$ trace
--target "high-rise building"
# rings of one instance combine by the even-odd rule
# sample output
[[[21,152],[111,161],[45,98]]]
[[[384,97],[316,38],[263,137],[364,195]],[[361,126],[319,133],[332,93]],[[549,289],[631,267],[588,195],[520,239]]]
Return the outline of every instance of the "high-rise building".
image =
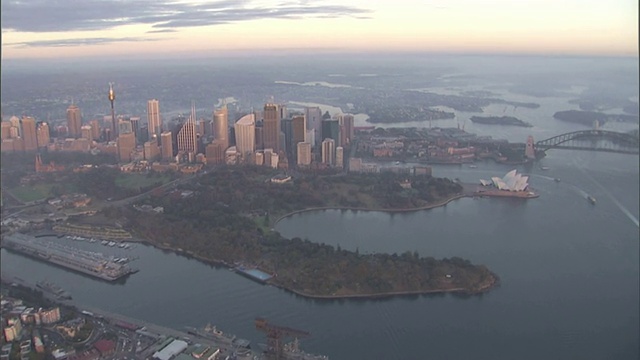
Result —
[[[37,136],[37,143],[39,148],[46,147],[47,147],[50,142],[50,130],[49,125],[45,122],[39,122],[37,125],[37,130],[36,128]]]
[[[314,143],[318,144],[321,142],[322,130],[322,113],[320,107],[305,107],[305,117],[307,122],[306,126],[308,130],[315,129],[315,136]]]
[[[22,130],[24,142],[24,151],[36,151],[38,147],[36,127],[36,120],[32,117],[23,116],[22,121]]]
[[[160,137],[161,141],[161,148],[162,160],[167,161],[171,161],[173,158],[173,151],[172,134],[170,131],[166,131],[162,133]]]
[[[311,144],[307,142],[301,142],[297,143],[297,164],[300,166],[309,166],[311,163]]]
[[[255,133],[256,135],[255,126],[255,114],[248,114],[239,119],[234,125],[235,132],[236,148],[241,157],[246,157],[254,152],[255,148]]]
[[[81,136],[81,126],[82,126],[80,109],[76,105],[72,104],[67,108],[67,120],[68,136],[73,138],[77,138]]]
[[[160,116],[159,107],[159,102],[156,98],[148,101],[147,109],[148,127],[149,141],[159,138],[162,131],[162,124]]]
[[[138,143],[140,143],[139,139],[140,137],[140,117],[130,117],[129,122],[130,120],[131,124],[132,130],[135,136],[137,144]],[[159,136],[156,138],[159,139]]]
[[[152,161],[157,160],[160,154],[160,150],[159,149],[157,140],[153,139],[144,143],[144,159],[148,161]]]
[[[527,139],[527,141],[525,151],[525,157],[530,160],[535,159],[535,153],[534,140],[533,136],[529,135]]]
[[[207,145],[205,153],[207,160],[207,164],[222,164],[224,161],[224,157],[226,148],[224,148],[224,144],[221,141],[215,140],[213,142]]]
[[[11,122],[7,121],[2,121],[1,124],[1,138],[4,139],[2,140],[11,138],[11,128],[12,126]]]
[[[334,140],[338,145],[339,141],[339,124],[338,120],[328,119],[326,120],[322,120],[322,138],[325,139],[330,138]]]
[[[93,134],[92,127],[89,125],[85,125],[81,127],[81,138],[87,139],[89,142],[90,144],[93,140]]]
[[[336,146],[336,159],[335,163],[336,167],[340,168],[340,169],[344,168],[344,149],[342,146],[338,146],[337,148]]]
[[[118,152],[119,162],[130,162],[132,158],[131,154],[135,150],[136,146],[135,140],[135,136],[132,131],[128,133],[124,133],[119,136],[117,140]]]
[[[196,104],[192,103],[191,115],[183,126],[178,133],[177,142],[178,148],[178,152],[182,152],[186,154],[191,154],[195,155],[197,151],[197,146],[196,119],[195,105]]]
[[[213,131],[214,139],[220,142],[225,151],[229,146],[229,142],[228,115],[228,110],[225,103],[221,109],[214,111],[213,120]]]
[[[340,145],[344,147],[349,145],[353,140],[354,134],[354,116],[350,114],[343,114],[338,118],[340,127]]]
[[[131,122],[127,120],[119,120],[118,125],[118,134],[124,134],[133,133],[133,128]],[[134,138],[135,138],[135,134],[134,134]]]
[[[94,140],[98,140],[100,138],[101,132],[100,121],[96,119],[92,120],[91,119],[90,123],[92,131],[92,137]]]
[[[277,154],[280,150],[280,144],[281,118],[281,114],[279,105],[273,104],[265,104],[263,116],[264,116],[263,127],[263,144],[264,148],[272,148]]]
[[[332,139],[328,138],[322,141],[322,162],[329,165],[334,165],[335,163],[335,141]]]
[[[281,133],[280,131],[281,139],[280,144],[281,152],[284,152],[289,155],[293,155],[293,124],[292,119],[288,118],[283,118],[281,121]]]
[[[304,116],[296,116],[292,118],[293,138],[294,145],[298,143],[299,142],[304,142],[305,140],[306,128],[306,120]]]

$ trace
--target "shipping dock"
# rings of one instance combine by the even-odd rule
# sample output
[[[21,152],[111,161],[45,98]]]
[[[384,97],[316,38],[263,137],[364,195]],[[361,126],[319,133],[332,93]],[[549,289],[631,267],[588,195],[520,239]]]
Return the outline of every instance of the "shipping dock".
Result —
[[[273,276],[256,268],[242,266],[238,266],[234,268],[235,271],[244,276],[260,283],[265,283],[273,277]]]
[[[24,234],[17,233],[6,236],[3,240],[3,247],[34,258],[61,266],[69,269],[107,281],[114,281],[137,271],[123,264],[114,262],[113,260],[102,255],[70,247],[67,247],[54,242],[46,242]]]

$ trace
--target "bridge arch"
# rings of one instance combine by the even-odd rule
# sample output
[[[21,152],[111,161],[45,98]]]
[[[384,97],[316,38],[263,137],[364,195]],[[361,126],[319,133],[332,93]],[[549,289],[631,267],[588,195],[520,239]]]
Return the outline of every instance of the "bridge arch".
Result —
[[[544,151],[555,148],[566,149],[586,150],[625,153],[635,154],[639,154],[639,138],[631,134],[596,129],[590,130],[576,131],[555,136],[535,143],[535,148]],[[600,144],[593,144],[588,146],[578,145],[574,143],[579,140],[605,140],[604,145]]]

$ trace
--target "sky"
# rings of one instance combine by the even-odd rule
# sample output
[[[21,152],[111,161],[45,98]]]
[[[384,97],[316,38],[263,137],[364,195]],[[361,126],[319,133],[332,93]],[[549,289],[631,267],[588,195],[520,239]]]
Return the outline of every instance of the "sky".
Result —
[[[211,1],[163,0],[1,0],[2,59],[110,57],[155,57],[174,54],[215,55],[260,52],[416,52],[565,55],[638,56],[638,0],[337,0],[333,1],[317,0],[217,0]]]

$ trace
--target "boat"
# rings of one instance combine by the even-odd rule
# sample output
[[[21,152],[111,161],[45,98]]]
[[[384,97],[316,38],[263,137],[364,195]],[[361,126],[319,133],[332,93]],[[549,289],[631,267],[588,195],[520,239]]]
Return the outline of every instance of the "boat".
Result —
[[[468,166],[470,167],[468,168],[473,168],[473,169],[477,168],[477,165],[472,164]]]
[[[112,241],[111,240],[108,244],[108,246],[113,247],[117,244],[116,243]]]
[[[72,299],[71,295],[63,289],[56,285],[52,283],[45,281],[40,281],[36,283],[37,287],[50,293],[51,294],[55,295],[58,299],[63,299],[67,300]]]
[[[224,343],[230,345],[237,339],[235,335],[226,334],[219,330],[215,326],[208,324],[202,329],[198,329],[191,327],[186,327],[187,333],[203,338],[213,340]]]
[[[106,246],[107,244],[108,246],[108,241],[104,240],[101,242],[101,244]]]
[[[587,200],[592,204],[595,205],[596,203],[596,199],[592,196],[588,195],[590,196],[587,196]]]
[[[554,178],[555,183],[556,182],[560,182],[560,179],[558,178]]]
[[[546,171],[550,169],[550,168],[545,166],[541,166],[540,169],[544,171]]]

